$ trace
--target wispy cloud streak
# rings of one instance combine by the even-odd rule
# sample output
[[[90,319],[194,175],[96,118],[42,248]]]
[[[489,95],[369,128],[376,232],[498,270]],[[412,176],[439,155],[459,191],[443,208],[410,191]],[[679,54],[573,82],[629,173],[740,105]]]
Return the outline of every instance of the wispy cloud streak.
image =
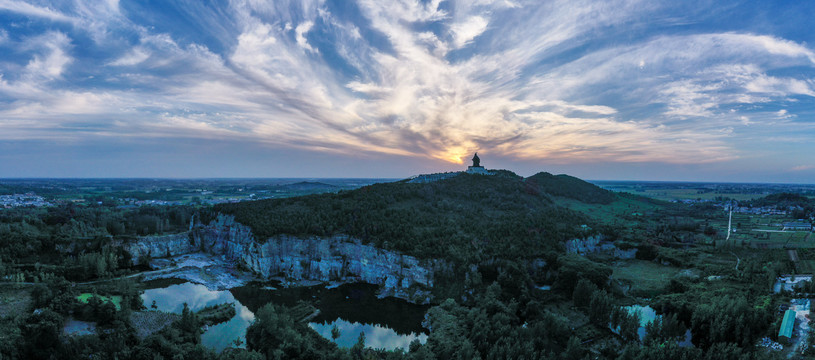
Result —
[[[234,138],[248,143],[352,154],[363,152],[427,157],[458,163],[477,150],[526,161],[571,162],[659,162],[675,164],[726,161],[745,156],[744,140],[772,127],[803,121],[797,114],[815,103],[815,53],[804,41],[747,29],[685,28],[678,30],[652,19],[672,19],[665,24],[693,23],[695,19],[682,19],[669,2],[639,1],[414,1],[273,1],[232,0],[223,9],[181,4],[176,8],[186,23],[177,25],[149,23],[151,16],[129,12],[128,5],[112,0],[94,8],[78,0],[55,5],[44,2],[0,0],[0,15],[31,20],[26,24],[13,22],[0,28],[0,47],[12,51],[0,56],[0,140],[53,139],[78,142],[88,137]]]

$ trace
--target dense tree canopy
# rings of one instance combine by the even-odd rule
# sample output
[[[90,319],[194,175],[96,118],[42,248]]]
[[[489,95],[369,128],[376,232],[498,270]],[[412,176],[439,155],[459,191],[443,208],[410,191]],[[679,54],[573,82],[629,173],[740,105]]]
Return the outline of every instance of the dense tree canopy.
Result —
[[[237,221],[250,226],[258,239],[267,239],[280,234],[324,236],[347,234],[384,248],[398,250],[421,257],[439,257],[477,263],[480,257],[522,258],[539,257],[547,251],[559,248],[561,240],[589,235],[581,225],[593,226],[594,222],[583,214],[559,206],[553,202],[552,196],[584,197],[576,195],[588,187],[602,197],[592,195],[591,199],[613,199],[613,194],[577,179],[568,177],[543,177],[524,179],[508,172],[492,176],[462,174],[453,178],[426,184],[415,184],[403,182],[376,184],[352,191],[284,199],[274,199],[215,206],[217,211],[235,215]]]

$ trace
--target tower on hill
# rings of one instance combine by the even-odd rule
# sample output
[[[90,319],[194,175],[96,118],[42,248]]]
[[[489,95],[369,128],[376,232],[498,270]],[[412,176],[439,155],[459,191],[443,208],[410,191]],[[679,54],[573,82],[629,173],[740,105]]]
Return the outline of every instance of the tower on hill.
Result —
[[[490,175],[490,172],[480,165],[480,159],[477,154],[476,152],[473,158],[472,157],[473,165],[469,166],[466,172],[470,174]]]
[[[485,175],[495,175],[495,173],[486,169],[480,165],[480,159],[476,153],[472,159],[473,165],[468,167],[467,171],[462,171],[439,173],[418,175],[410,178],[409,183],[428,183],[448,179],[459,175],[463,173]]]

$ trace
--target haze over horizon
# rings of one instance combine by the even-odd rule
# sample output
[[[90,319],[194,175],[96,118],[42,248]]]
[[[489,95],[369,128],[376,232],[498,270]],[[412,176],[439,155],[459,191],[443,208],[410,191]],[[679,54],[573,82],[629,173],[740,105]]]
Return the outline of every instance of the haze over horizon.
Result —
[[[526,177],[540,171],[565,173],[587,179],[801,183],[815,183],[815,35],[812,30],[813,2],[712,1],[528,1],[376,0],[272,1],[235,0],[222,2],[105,0],[96,2],[0,0],[0,178],[42,177],[193,178],[292,177],[402,178],[421,173],[463,170],[477,150],[485,167],[508,169]]]

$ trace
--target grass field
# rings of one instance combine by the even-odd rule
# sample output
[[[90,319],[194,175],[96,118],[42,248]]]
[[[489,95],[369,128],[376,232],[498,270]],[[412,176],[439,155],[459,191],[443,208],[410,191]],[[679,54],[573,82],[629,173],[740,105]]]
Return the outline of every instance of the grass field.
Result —
[[[13,318],[27,311],[31,302],[30,291],[24,288],[16,288],[12,286],[4,286],[4,288],[0,289],[0,319]]]
[[[578,211],[596,219],[601,222],[607,224],[612,224],[618,221],[625,221],[626,223],[635,222],[637,218],[646,218],[647,214],[657,209],[659,206],[648,202],[624,197],[618,197],[618,199],[610,204],[606,205],[602,204],[591,204],[565,198],[558,198],[557,202],[562,205],[572,210]]]
[[[738,258],[745,258],[745,254],[738,255],[728,250],[722,251],[712,251],[700,253],[695,263],[697,267],[711,275],[719,275],[731,269],[735,269],[736,265],[739,261]]]
[[[797,265],[796,271],[797,273],[806,274],[812,274],[815,270],[815,260],[801,260]]]
[[[746,245],[749,244],[750,246],[762,248],[770,247],[789,248],[815,248],[815,242],[811,237],[811,233],[802,231],[796,232],[789,231],[785,232],[764,232],[754,231],[748,234],[742,234],[741,236],[747,239]]]
[[[122,300],[121,296],[111,296],[111,297],[96,295],[89,293],[83,293],[76,297],[80,301],[84,303],[88,303],[89,299],[94,296],[99,298],[105,302],[109,302],[113,303],[117,310],[121,310],[121,300]]]
[[[662,292],[672,279],[680,270],[679,268],[661,265],[654,262],[641,260],[630,260],[614,264],[612,278],[631,285],[630,294],[637,296],[651,297]]]
[[[612,191],[630,193],[667,201],[676,200],[715,200],[719,198],[727,198],[741,201],[760,198],[773,193],[788,192],[795,190],[788,187],[775,185],[761,184],[746,185],[742,184],[686,183],[662,183],[640,182],[622,182],[592,181],[597,185]]]
[[[807,231],[782,231],[782,224],[795,220],[784,216],[776,215],[762,215],[734,213],[732,219],[732,228],[736,231],[730,235],[729,245],[746,246],[760,248],[815,248],[815,235]],[[716,245],[725,245],[725,238],[727,234],[728,222],[727,213],[722,216],[709,222],[718,232]]]
[[[692,200],[696,199],[705,200],[713,200],[719,197],[734,199],[738,201],[756,199],[767,195],[765,194],[752,194],[732,193],[720,192],[722,193],[712,192],[701,192],[695,189],[656,189],[652,190],[635,191],[634,194],[642,195],[661,200],[669,201],[676,200]]]

